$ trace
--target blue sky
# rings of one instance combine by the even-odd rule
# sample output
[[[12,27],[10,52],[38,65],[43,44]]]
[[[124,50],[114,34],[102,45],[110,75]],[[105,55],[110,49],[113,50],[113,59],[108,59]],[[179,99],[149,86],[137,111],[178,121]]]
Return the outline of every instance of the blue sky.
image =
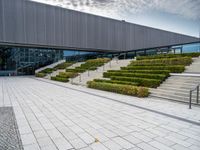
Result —
[[[76,10],[85,12],[116,19],[121,20],[127,20],[125,21],[143,25],[175,32],[193,36],[199,37],[200,23],[200,0],[33,0],[36,1],[41,2],[62,7]]]

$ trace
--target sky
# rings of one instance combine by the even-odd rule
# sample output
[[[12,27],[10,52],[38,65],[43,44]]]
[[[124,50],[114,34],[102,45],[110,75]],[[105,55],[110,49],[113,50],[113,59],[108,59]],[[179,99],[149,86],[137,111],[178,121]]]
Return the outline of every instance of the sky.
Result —
[[[152,27],[165,30],[183,34],[199,37],[200,27],[200,0],[31,0],[34,1],[41,2],[66,8],[80,11],[88,13],[115,19],[138,24]]]

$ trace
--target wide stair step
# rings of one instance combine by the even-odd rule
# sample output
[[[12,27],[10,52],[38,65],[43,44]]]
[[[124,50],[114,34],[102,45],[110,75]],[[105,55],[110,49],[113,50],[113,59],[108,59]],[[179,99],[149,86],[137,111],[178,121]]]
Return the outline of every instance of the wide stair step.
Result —
[[[160,87],[159,87],[155,89],[150,89],[151,95],[150,93],[150,97],[155,97],[160,99],[164,99],[181,102],[185,103],[189,103],[190,95],[190,90],[194,88],[199,84],[200,84],[200,57],[192,59],[195,61],[191,64],[192,65],[186,67],[186,71],[182,74],[172,75],[161,84]],[[200,103],[197,104],[197,91],[194,91],[192,94],[192,103],[200,106]]]

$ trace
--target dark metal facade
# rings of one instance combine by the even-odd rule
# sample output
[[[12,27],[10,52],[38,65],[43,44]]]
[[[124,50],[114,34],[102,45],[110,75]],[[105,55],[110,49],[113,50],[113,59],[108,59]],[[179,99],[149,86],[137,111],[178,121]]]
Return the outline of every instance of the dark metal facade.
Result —
[[[57,7],[34,2],[26,0],[0,0],[0,45],[15,45],[34,47],[56,48],[61,49],[76,49],[93,51],[91,50],[103,51],[125,51],[158,47],[175,45],[194,42],[198,41],[198,39],[193,37],[188,36],[165,31],[120,21],[97,16]]]

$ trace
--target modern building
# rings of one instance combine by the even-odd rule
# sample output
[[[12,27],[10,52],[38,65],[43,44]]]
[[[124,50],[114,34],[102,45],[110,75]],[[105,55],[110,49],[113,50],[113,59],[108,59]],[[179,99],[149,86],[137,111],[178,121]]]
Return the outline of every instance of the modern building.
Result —
[[[60,7],[48,5],[27,0],[0,0],[0,70],[14,70],[18,73],[21,68],[21,74],[30,74],[35,69],[43,65],[49,64],[62,58],[62,51],[66,50],[91,52],[95,52],[95,55],[113,53],[129,53],[135,55],[144,55],[148,53],[152,54],[165,51],[168,52],[168,50],[174,46],[186,44],[195,43],[199,41],[198,38],[189,36],[166,31],[139,25],[130,23],[125,21],[121,21],[89,14],[67,9]],[[29,71],[24,71],[27,67],[29,68]],[[19,57],[14,56],[18,53]]]

